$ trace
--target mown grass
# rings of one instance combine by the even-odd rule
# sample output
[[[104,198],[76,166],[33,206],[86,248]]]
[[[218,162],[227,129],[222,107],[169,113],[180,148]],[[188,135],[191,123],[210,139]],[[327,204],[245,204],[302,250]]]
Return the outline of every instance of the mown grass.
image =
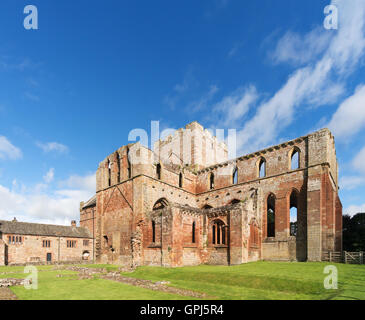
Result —
[[[158,292],[108,280],[100,279],[97,277],[90,279],[78,280],[78,272],[63,270],[61,271],[48,271],[38,273],[38,289],[34,290],[25,288],[22,286],[15,286],[11,288],[20,300],[139,300],[170,300],[189,299],[189,298],[162,292]],[[64,277],[57,277],[57,274],[62,274]],[[22,274],[24,278],[28,274]]]
[[[290,300],[297,299],[307,300],[312,299],[318,300],[331,299],[365,299],[365,266],[356,265],[332,264],[338,268],[338,290],[326,290],[323,284],[324,278],[329,275],[324,273],[324,268],[330,263],[297,263],[275,262],[255,262],[236,266],[209,266],[205,265],[193,267],[173,268],[151,267],[141,267],[131,273],[121,273],[125,276],[156,281],[169,281],[171,286],[205,293],[208,299],[238,300],[243,299],[251,300],[282,299]],[[28,290],[20,286],[12,287],[13,292],[21,299],[44,300],[54,299],[59,300],[87,300],[91,299],[100,300],[124,300],[131,299],[148,300],[159,299],[163,300],[174,299],[188,299],[190,298],[146,289],[108,280],[100,279],[97,274],[94,279],[78,280],[77,272],[62,270],[51,270],[52,266],[41,266],[40,269],[45,271],[38,273],[38,290]],[[24,267],[0,267],[0,272],[20,272],[6,275],[0,275],[1,278],[8,277],[24,278],[28,275],[23,273]],[[113,271],[118,270],[118,265],[83,265],[83,267],[104,268]],[[62,273],[63,277],[56,276]]]
[[[261,300],[272,299],[301,299],[305,300],[312,299],[318,300],[327,299],[365,299],[365,266],[355,265],[334,264],[338,270],[338,290],[325,290],[324,285],[324,278],[329,275],[324,273],[324,267],[329,263],[297,263],[275,262],[256,262],[235,266],[203,266],[179,268],[139,267],[134,273],[125,273],[126,276],[157,281],[170,281],[172,286],[206,293],[211,298],[230,300],[247,299],[257,299]]]

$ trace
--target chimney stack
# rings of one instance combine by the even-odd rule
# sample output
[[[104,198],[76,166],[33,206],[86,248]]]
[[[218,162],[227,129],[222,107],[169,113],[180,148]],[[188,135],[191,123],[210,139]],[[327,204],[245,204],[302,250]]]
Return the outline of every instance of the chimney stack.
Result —
[[[71,226],[74,227],[76,227],[76,220],[72,220],[71,222]]]

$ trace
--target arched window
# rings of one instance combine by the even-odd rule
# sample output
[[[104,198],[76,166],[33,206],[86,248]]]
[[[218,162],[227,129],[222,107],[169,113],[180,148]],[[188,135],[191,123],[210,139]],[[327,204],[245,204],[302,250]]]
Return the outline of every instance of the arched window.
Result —
[[[300,154],[299,149],[295,148],[292,152],[291,155],[290,164],[290,168],[291,170],[295,170],[300,168]]]
[[[132,175],[131,170],[130,154],[130,151],[128,147],[127,152],[127,171],[128,179],[130,179]]]
[[[108,186],[111,186],[111,163],[109,159],[108,160],[108,165],[107,163],[108,167]]]
[[[217,220],[213,222],[212,227],[212,243],[215,244],[226,244],[226,232],[224,223],[220,220]]]
[[[275,196],[272,194],[270,194],[267,200],[267,237],[275,237]]]
[[[156,166],[156,176],[159,181],[161,178],[161,165],[159,162]]]
[[[258,174],[259,178],[267,177],[266,176],[266,160],[263,158],[261,158],[259,162],[258,170]]]
[[[297,222],[298,214],[298,192],[295,190],[293,190],[290,196],[290,236],[297,236],[298,226]]]
[[[152,221],[152,242],[154,243],[156,240],[156,233],[155,226],[156,228],[155,222],[156,221]]]
[[[236,166],[233,171],[232,179],[232,183],[235,184],[239,183],[238,182],[238,170]]]
[[[183,176],[181,172],[180,171],[179,178],[179,187],[182,188],[183,186]]]
[[[209,183],[210,189],[214,189],[214,175],[215,174],[211,173],[209,179]]]
[[[195,231],[196,227],[195,220],[192,225],[192,243],[195,243]]]
[[[153,207],[153,210],[159,210],[169,206],[169,203],[167,199],[166,198],[162,198],[157,201],[156,202]]]
[[[241,201],[237,199],[234,199],[229,203],[233,205],[236,204],[240,203]]]

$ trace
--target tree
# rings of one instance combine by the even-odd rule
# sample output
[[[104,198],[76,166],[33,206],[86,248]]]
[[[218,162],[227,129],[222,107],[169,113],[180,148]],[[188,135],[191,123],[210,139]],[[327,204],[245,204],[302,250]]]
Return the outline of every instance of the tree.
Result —
[[[352,217],[348,215],[343,215],[343,249],[346,251],[365,251],[365,213],[358,213]]]

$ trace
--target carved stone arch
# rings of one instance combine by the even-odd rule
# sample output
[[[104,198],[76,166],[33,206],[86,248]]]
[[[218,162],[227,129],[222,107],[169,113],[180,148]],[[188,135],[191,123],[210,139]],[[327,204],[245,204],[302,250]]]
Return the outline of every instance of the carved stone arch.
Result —
[[[161,199],[157,200],[153,206],[153,210],[157,210],[165,208],[170,206],[170,205],[169,201],[165,198],[159,198]]]

